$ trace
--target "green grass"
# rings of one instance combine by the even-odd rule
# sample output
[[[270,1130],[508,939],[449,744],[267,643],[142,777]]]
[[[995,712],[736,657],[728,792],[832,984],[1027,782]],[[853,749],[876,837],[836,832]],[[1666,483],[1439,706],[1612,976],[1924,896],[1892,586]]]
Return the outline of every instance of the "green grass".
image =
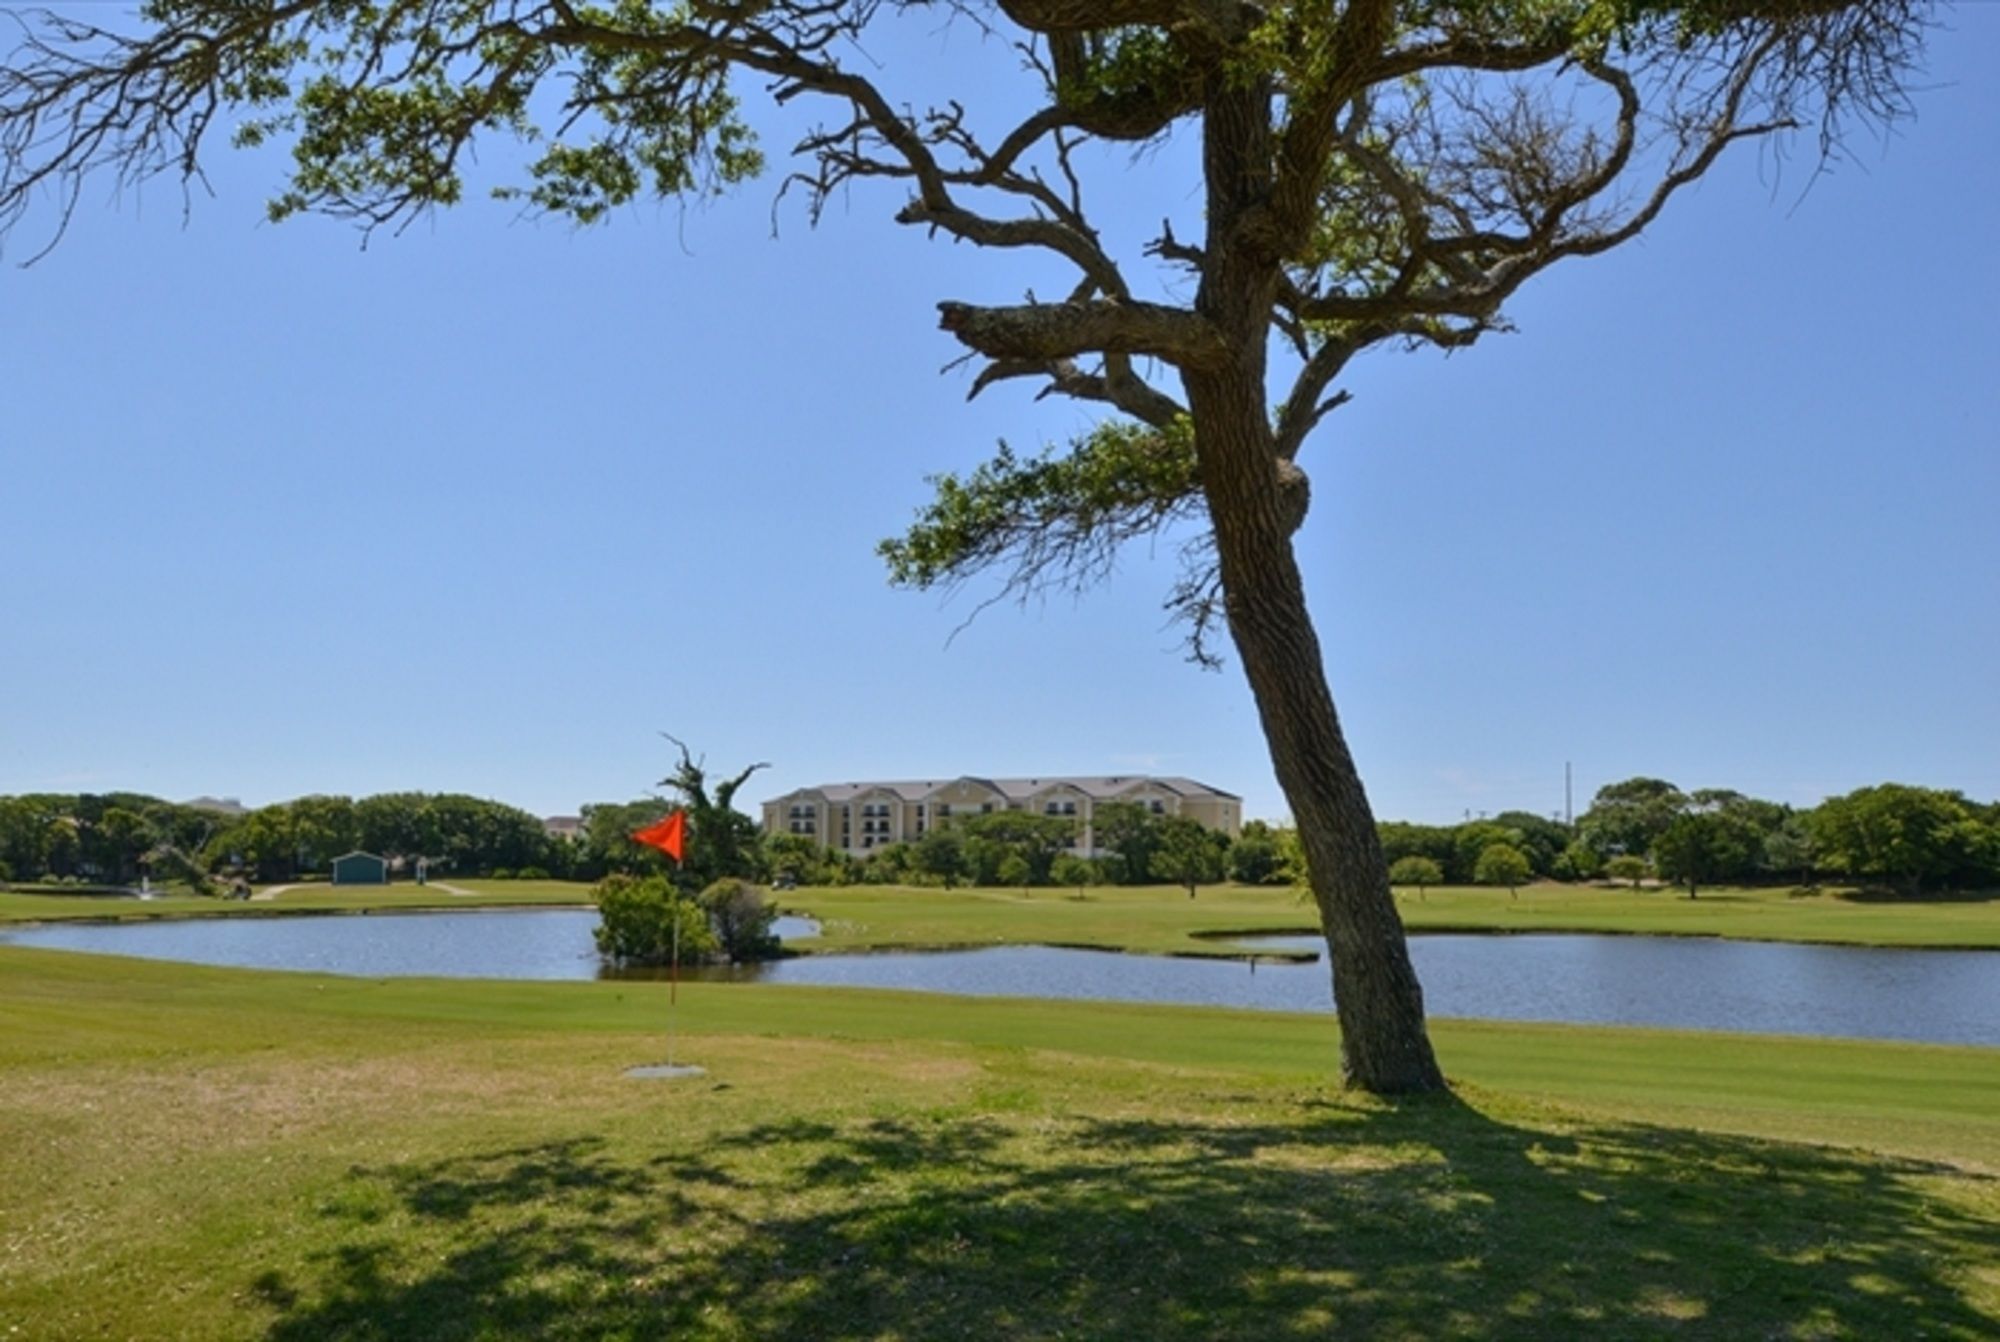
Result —
[[[963,889],[952,891],[919,887],[806,888],[781,895],[785,905],[823,920],[822,948],[935,947],[1031,942],[1177,954],[1240,953],[1217,933],[1316,930],[1316,912],[1288,888],[1205,886],[1193,901],[1172,887],[1093,888],[1080,900],[1075,890]],[[1782,890],[1715,890],[1692,900],[1670,891],[1538,885],[1511,897],[1504,889],[1450,888],[1398,892],[1397,903],[1407,926],[1415,931],[1648,933],[1859,945],[2000,948],[2000,896],[1913,902],[1871,900],[1851,893],[1796,897]]]
[[[680,1054],[710,1069],[696,1082],[627,1082],[623,1067],[660,1058],[666,993],[659,985],[373,981],[232,971],[0,947],[0,1337],[402,1338],[1129,1337],[1992,1337],[2000,1317],[2000,1051],[1441,1022],[1437,1040],[1459,1100],[1394,1105],[1343,1095],[1327,1079],[1335,1041],[1327,1020],[1253,1013],[703,984],[682,987]]]

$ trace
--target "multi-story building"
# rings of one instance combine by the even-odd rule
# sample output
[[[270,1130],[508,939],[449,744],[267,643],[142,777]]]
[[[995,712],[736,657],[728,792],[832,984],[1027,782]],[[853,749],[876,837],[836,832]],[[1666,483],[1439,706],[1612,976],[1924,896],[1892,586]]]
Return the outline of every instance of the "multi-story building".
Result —
[[[762,803],[764,832],[797,835],[856,856],[893,843],[917,841],[932,827],[956,817],[1011,810],[1069,818],[1078,824],[1077,852],[1098,854],[1092,823],[1097,805],[1132,802],[1158,815],[1182,815],[1234,838],[1241,827],[1241,798],[1185,777],[1117,776],[995,779],[971,776],[942,780],[837,783],[804,788]]]

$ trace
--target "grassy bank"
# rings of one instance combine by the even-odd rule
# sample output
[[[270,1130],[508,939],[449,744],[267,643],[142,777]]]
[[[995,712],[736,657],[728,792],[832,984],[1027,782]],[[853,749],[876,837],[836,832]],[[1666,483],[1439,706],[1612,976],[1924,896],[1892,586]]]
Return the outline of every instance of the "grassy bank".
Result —
[[[539,906],[589,903],[588,884],[554,881],[477,881],[418,886],[411,882],[382,886],[333,886],[322,883],[264,888],[250,902],[177,895],[146,900],[0,891],[0,922],[93,919],[124,921],[181,917],[260,916],[298,912],[343,913],[493,906]]]
[[[1181,954],[1216,954],[1230,949],[1212,938],[1217,932],[1313,930],[1316,912],[1288,888],[1205,886],[1193,901],[1173,887],[1090,888],[1080,900],[1075,890],[961,889],[881,887],[816,888],[785,893],[785,903],[822,919],[826,948],[949,946],[1034,942]],[[1709,890],[1693,901],[1671,891],[1537,885],[1511,896],[1504,889],[1452,888],[1398,892],[1397,904],[1412,931],[1644,933],[1859,945],[2000,948],[2000,896],[1916,902],[1876,901],[1848,893],[1795,897],[1783,890]]]
[[[958,889],[871,886],[803,889],[778,894],[785,907],[820,918],[825,930],[814,949],[949,947],[1033,943],[1196,955],[1241,953],[1216,933],[1313,930],[1316,913],[1289,888],[1205,886],[1192,901],[1176,887],[1067,889]],[[1799,898],[1784,890],[1717,889],[1690,900],[1673,891],[1542,885],[1522,888],[1517,897],[1487,887],[1398,892],[1398,907],[1413,932],[1590,932],[1678,935],[1879,946],[2000,948],[2000,895],[1918,901],[1880,900],[1842,891]],[[466,879],[428,886],[332,887],[322,884],[282,888],[247,903],[180,897],[145,902],[0,892],[0,919],[139,918],[582,904],[590,902],[587,883]]]
[[[660,1057],[665,992],[653,985],[380,982],[234,972],[0,948],[0,1336],[379,1337],[1021,1337],[1408,1336],[1991,1336],[2000,1319],[2000,1052],[1598,1030],[1440,1025],[1439,1044],[1462,1101],[1394,1106],[1345,1096],[1329,1085],[1330,1024],[1246,1013],[702,985],[683,989],[681,1053],[710,1069],[690,1083],[627,1082],[622,1068]]]

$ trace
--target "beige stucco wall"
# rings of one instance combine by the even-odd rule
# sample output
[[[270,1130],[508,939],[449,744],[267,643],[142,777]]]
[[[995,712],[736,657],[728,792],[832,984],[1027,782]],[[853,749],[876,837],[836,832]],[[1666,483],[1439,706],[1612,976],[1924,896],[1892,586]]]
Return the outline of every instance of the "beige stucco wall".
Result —
[[[1191,797],[1182,799],[1180,812],[1209,828],[1227,834],[1232,840],[1239,836],[1241,827],[1240,802],[1228,798],[1212,797]]]

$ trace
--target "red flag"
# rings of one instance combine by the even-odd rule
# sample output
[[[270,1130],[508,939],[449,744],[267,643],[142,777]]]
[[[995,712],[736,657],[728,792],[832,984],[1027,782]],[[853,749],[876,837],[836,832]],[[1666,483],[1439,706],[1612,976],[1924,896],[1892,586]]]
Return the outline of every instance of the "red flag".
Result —
[[[635,841],[657,848],[670,856],[678,863],[684,860],[686,837],[686,818],[684,810],[676,810],[653,825],[634,832],[631,836]]]

